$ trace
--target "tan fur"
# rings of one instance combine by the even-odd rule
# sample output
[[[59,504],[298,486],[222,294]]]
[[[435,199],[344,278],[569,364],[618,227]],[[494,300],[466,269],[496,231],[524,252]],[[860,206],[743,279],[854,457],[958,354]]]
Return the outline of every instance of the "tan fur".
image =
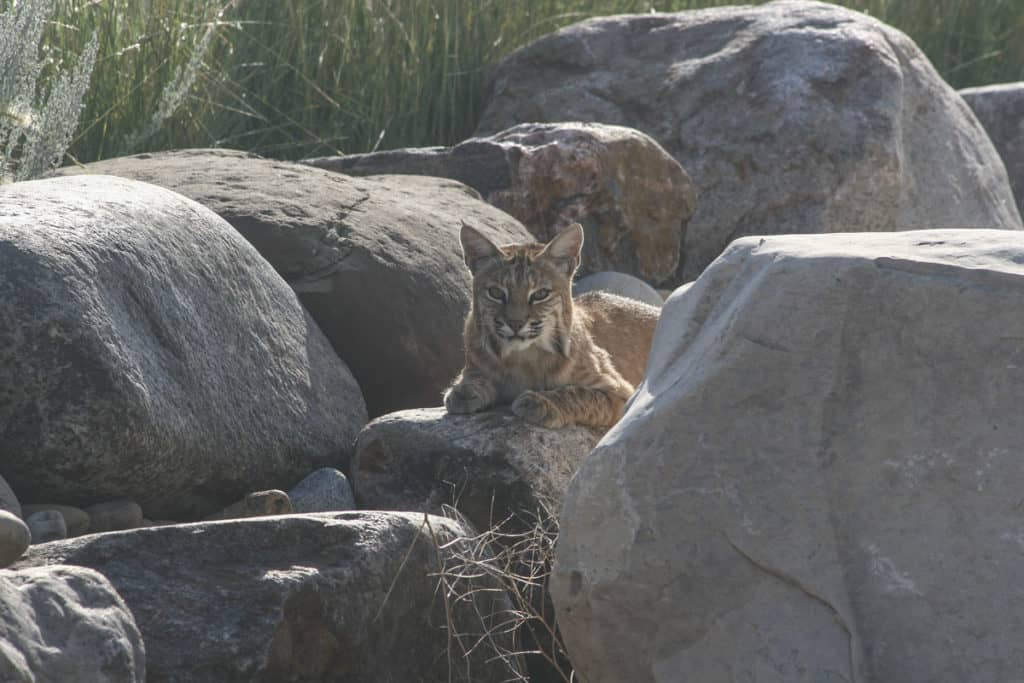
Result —
[[[523,419],[549,428],[574,424],[607,429],[621,418],[625,402],[642,379],[659,310],[652,306],[603,292],[588,292],[574,301],[571,295],[571,279],[578,266],[583,237],[582,228],[576,223],[546,244],[513,244],[499,247],[465,224],[461,236],[465,260],[473,274],[473,301],[464,329],[465,367],[443,399],[449,413],[473,413],[506,403]]]

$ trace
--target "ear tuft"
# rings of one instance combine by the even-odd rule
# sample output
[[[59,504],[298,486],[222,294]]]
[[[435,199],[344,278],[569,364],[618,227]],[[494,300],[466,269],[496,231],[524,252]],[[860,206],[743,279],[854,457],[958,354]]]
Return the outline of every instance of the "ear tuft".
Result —
[[[540,255],[559,262],[565,272],[571,277],[580,264],[581,253],[584,237],[583,227],[578,223],[574,223],[561,231],[549,241]]]
[[[467,266],[474,275],[484,260],[502,255],[499,248],[480,232],[463,221],[460,236],[464,259]]]

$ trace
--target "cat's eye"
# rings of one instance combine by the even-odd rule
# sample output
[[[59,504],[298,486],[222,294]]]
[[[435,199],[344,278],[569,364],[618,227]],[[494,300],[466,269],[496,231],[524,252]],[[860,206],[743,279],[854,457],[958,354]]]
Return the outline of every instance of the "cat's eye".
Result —
[[[535,290],[529,297],[531,303],[539,302],[548,299],[551,293],[551,290],[546,288]]]
[[[496,301],[505,301],[506,296],[504,291],[500,288],[491,286],[487,289],[487,293],[490,298]]]

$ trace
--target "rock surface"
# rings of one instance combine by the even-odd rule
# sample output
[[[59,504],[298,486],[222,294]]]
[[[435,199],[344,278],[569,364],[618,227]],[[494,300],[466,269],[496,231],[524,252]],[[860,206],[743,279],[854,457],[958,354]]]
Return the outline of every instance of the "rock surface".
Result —
[[[628,272],[654,284],[674,284],[686,227],[698,200],[692,183],[684,169],[649,136],[626,127],[587,123],[523,124],[488,137],[472,138],[450,148],[409,149],[305,160],[307,164],[355,175],[398,173],[450,177],[478,190],[484,199],[520,220],[540,242],[546,242],[574,221],[582,224],[586,233],[580,273],[614,270]]]
[[[695,278],[733,239],[746,235],[969,227],[1022,228],[1002,163],[977,120],[907,36],[865,15],[826,3],[787,1],[755,6],[729,7],[689,12],[608,17],[585,21],[548,35],[508,56],[495,70],[491,97],[477,133],[482,135],[523,122],[596,121],[636,128],[658,141],[690,174],[701,198],[688,226],[678,283]]]
[[[597,431],[577,426],[555,430],[531,425],[505,411],[492,411],[471,415],[448,415],[443,408],[401,411],[374,420],[360,433],[352,466],[352,480],[357,502],[363,508],[408,510],[439,513],[445,505],[454,507],[479,530],[488,529],[512,516],[529,525],[544,508],[555,514],[573,473],[601,436]]]
[[[394,513],[337,513],[305,516],[285,516],[159,527],[85,537],[34,547],[19,566],[61,563],[92,567],[109,578],[131,610],[146,641],[148,680],[229,683],[236,681],[415,681],[432,682],[517,680],[514,673],[483,645],[463,660],[461,647],[476,642],[482,618],[503,617],[509,606],[505,593],[479,593],[475,599],[451,604],[452,627],[464,637],[452,647],[453,670],[449,679],[444,598],[437,591],[439,561],[447,563],[452,550],[436,551],[433,540],[443,544],[465,533],[463,528],[449,520],[421,515]],[[513,643],[500,634],[495,642],[507,650]],[[486,581],[475,587],[495,587]]]
[[[666,302],[652,350],[648,376],[624,416],[582,464],[565,497],[552,589],[570,654],[587,683],[671,681],[966,681],[989,683],[1012,680],[1024,667],[1018,634],[1024,625],[1024,594],[1017,590],[1022,549],[1019,510],[1024,474],[1017,457],[1024,434],[1016,405],[1024,392],[1024,323],[1019,304],[1024,296],[1024,233],[1013,231],[923,231],[899,233],[748,238],[735,242],[686,292],[677,292]]]
[[[625,273],[610,271],[603,271],[586,276],[573,283],[572,293],[574,297],[590,291],[602,291],[637,300],[661,308],[664,300],[661,294],[647,283],[635,277]]]
[[[208,209],[164,189],[117,177],[63,177],[0,187],[0,452],[4,453],[4,476],[22,499],[83,505],[123,497],[135,499],[151,517],[194,518],[228,503],[254,488],[266,488],[320,466],[345,465],[354,436],[367,418],[357,384],[291,290],[244,239]]]
[[[965,89],[958,92],[971,108],[987,132],[1005,165],[1011,186],[1016,198],[1018,209],[1024,215],[1024,82],[1018,82]]]
[[[462,325],[470,304],[470,276],[462,261],[458,236],[463,219],[500,244],[533,239],[515,219],[480,200],[475,192],[458,183],[443,179],[407,176],[353,178],[299,164],[266,160],[239,152],[220,150],[188,150],[113,159],[60,171],[64,173],[104,173],[141,180],[173,190],[191,198],[223,217],[254,245],[294,290],[357,379],[372,417],[401,408],[439,405],[441,392],[460,370],[463,359],[461,343]],[[265,483],[267,487],[282,485],[277,481]]]
[[[308,513],[352,510],[356,508],[353,492],[348,480],[341,471],[331,468],[322,468],[311,473],[287,492],[296,513]]]
[[[18,517],[9,512],[0,510],[0,568],[7,567],[20,557],[29,546],[31,539],[30,531],[25,523]]]
[[[79,567],[55,566],[0,572],[0,681],[23,683],[143,683],[146,679],[145,647],[131,613],[106,578],[97,572]]]

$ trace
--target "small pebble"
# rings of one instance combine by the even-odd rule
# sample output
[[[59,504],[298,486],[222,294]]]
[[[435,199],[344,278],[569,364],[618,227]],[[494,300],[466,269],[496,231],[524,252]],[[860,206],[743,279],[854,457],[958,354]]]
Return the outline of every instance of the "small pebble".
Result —
[[[125,500],[116,500],[88,506],[85,511],[90,517],[90,532],[94,533],[132,529],[142,526],[143,514],[140,506],[136,502]]]
[[[9,566],[21,556],[29,546],[31,538],[29,528],[20,518],[5,510],[0,510],[0,568]]]
[[[23,514],[27,517],[38,512],[48,510],[57,510],[64,518],[68,537],[76,537],[84,534],[90,531],[90,519],[88,514],[83,510],[79,508],[67,505],[55,504],[27,504],[23,506]]]
[[[31,535],[31,541],[33,545],[67,538],[68,532],[64,516],[58,510],[50,509],[36,512],[28,516],[25,520]]]
[[[309,474],[288,492],[294,511],[298,513],[306,513],[355,510],[354,496],[350,483],[342,472],[333,468],[321,468]]]

